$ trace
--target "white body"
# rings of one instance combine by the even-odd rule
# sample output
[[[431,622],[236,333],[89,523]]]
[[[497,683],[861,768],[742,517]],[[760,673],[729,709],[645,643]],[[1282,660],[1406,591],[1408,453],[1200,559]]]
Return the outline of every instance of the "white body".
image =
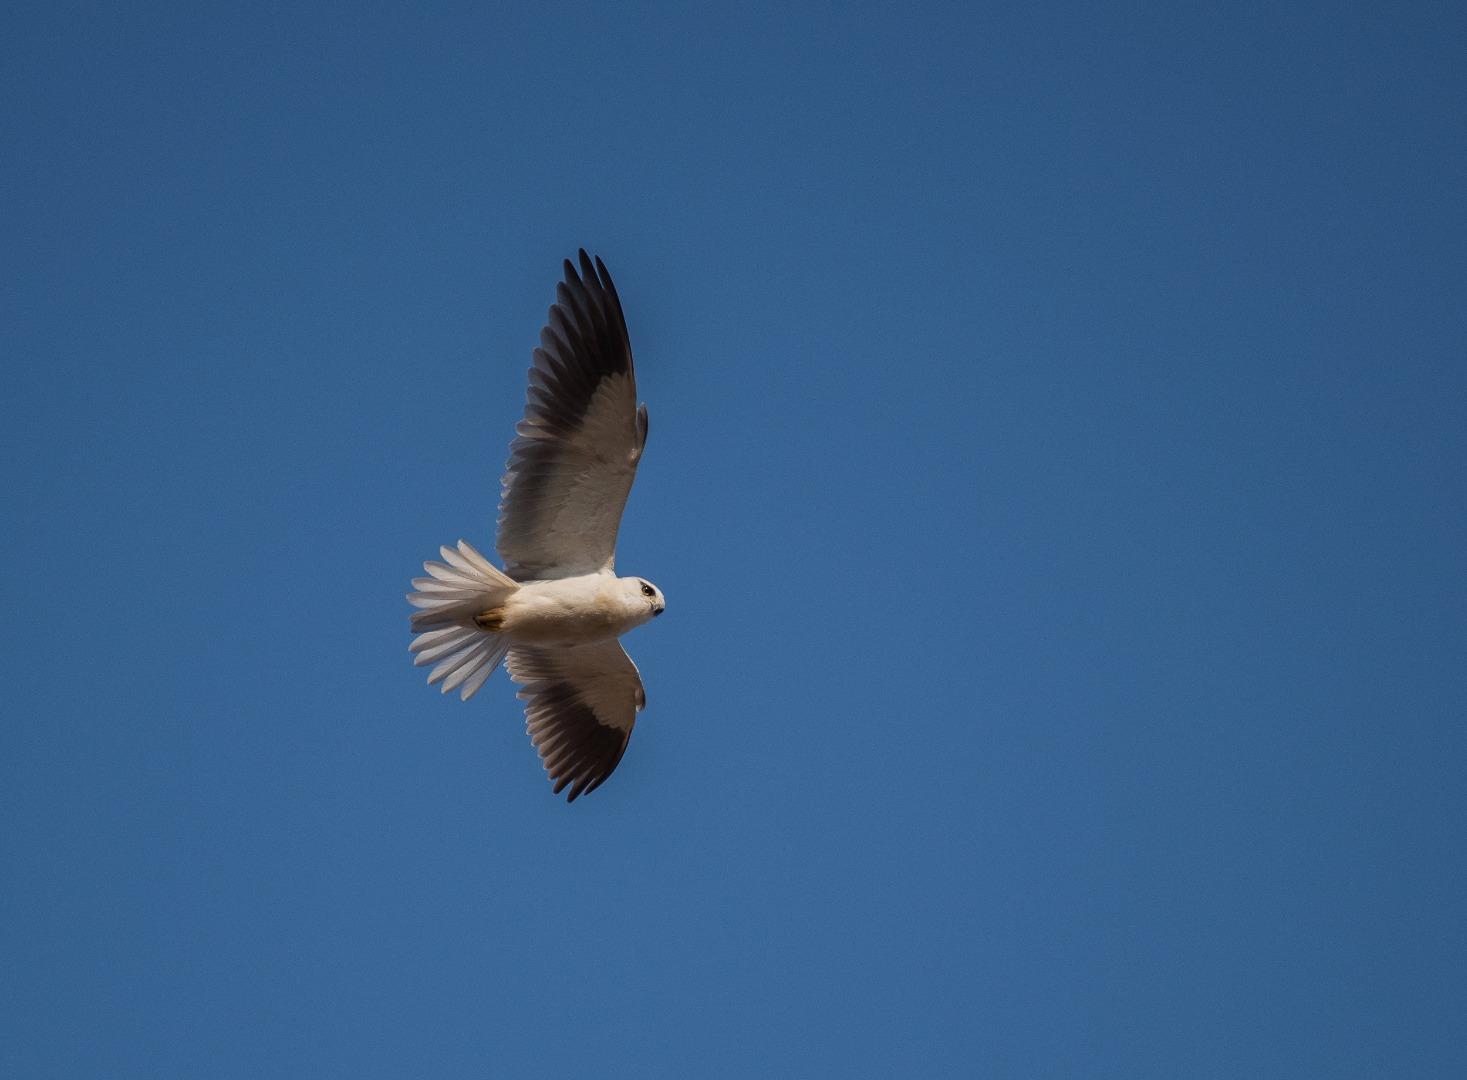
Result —
[[[642,594],[642,582],[635,578],[619,578],[611,574],[595,573],[562,579],[525,582],[502,603],[502,633],[515,642],[539,645],[577,645],[613,639],[651,619],[662,604],[661,596],[647,597]]]
[[[413,580],[417,591],[408,595],[411,603],[420,610],[412,618],[417,637],[411,646],[418,664],[437,664],[429,678],[430,683],[442,681],[444,692],[462,686],[465,700],[477,691],[490,672],[512,648],[580,647],[609,643],[666,609],[661,591],[641,578],[620,578],[608,571],[516,583],[465,542],[461,540],[456,548],[441,547],[442,562],[430,561],[424,564],[430,576]],[[625,664],[635,673],[629,658]]]

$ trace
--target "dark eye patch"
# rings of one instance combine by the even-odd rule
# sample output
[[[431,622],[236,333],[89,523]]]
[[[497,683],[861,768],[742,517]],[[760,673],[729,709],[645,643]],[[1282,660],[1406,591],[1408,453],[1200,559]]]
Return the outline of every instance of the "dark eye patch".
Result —
[[[641,587],[641,591],[644,596],[650,597],[654,595],[655,590],[646,582],[642,582]]]

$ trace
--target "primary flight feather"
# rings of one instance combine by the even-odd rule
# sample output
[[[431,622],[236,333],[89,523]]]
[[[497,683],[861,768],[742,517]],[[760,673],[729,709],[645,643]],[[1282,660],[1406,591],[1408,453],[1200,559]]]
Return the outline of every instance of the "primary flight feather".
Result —
[[[524,418],[518,423],[502,483],[497,548],[506,569],[500,571],[463,539],[423,565],[429,577],[413,579],[412,649],[417,665],[435,664],[427,679],[469,700],[503,661],[526,706],[527,728],[557,794],[569,787],[569,802],[601,785],[620,761],[645,697],[638,669],[616,639],[666,610],[662,592],[644,579],[614,575],[615,547],[620,520],[648,434],[647,406],[637,404],[632,354],[620,300],[604,263],[579,251],[579,269],[569,261],[533,356]]]

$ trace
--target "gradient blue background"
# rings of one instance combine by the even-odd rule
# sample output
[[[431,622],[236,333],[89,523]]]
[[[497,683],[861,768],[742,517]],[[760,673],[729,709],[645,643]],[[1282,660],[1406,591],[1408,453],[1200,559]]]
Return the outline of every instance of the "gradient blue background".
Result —
[[[1467,22],[1460,5],[1146,6],[451,7],[397,13],[385,6],[149,13],[52,4],[7,6],[1,39],[3,321],[0,840],[0,1073],[7,1077],[468,1077],[534,1075],[1464,1076],[1467,632]],[[627,639],[650,694],[626,760],[606,786],[571,808],[552,798],[502,675],[468,706],[428,689],[407,655],[406,582],[443,541],[491,542],[499,474],[560,260],[582,244],[605,258],[621,286],[651,421],[651,442],[621,536],[621,566],[664,587],[670,613]]]

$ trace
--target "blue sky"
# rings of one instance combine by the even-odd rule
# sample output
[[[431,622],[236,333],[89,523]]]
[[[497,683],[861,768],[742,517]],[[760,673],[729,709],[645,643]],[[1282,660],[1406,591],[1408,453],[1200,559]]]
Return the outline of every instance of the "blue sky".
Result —
[[[0,1074],[18,1077],[744,1075],[1445,1076],[1466,1071],[1464,717],[1467,713],[1467,20],[1456,5],[1192,7],[898,5],[104,9],[9,5],[0,28],[0,234],[3,746],[0,750]],[[627,638],[650,697],[626,757],[608,784],[572,807],[552,798],[502,674],[467,706],[428,689],[408,658],[406,582],[443,541],[491,543],[499,474],[560,262],[583,245],[607,260],[625,303],[652,435],[621,536],[619,565],[662,586],[669,614]]]

